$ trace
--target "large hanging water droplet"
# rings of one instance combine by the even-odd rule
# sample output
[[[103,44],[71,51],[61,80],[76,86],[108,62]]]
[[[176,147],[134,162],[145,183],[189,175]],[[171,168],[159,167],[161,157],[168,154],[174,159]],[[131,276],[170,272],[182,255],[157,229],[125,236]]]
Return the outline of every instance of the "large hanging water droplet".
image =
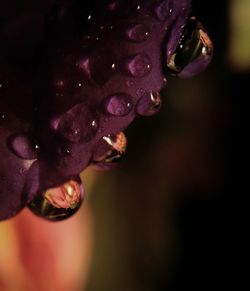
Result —
[[[69,110],[61,116],[54,120],[50,122],[54,130],[59,134],[70,141],[75,143],[82,142],[86,142],[91,140],[95,135],[97,131],[98,127],[98,122],[96,117],[85,104],[81,103],[76,105]]]
[[[124,155],[126,151],[127,145],[127,140],[125,135],[122,131],[120,133],[116,135],[112,135],[104,136],[99,142],[97,146],[93,155],[93,161],[95,165],[102,169],[110,169],[117,165],[117,162],[121,160]]]
[[[128,39],[134,42],[143,42],[147,40],[149,36],[149,28],[146,26],[142,24],[137,24],[127,29],[126,34]]]
[[[10,137],[8,143],[9,147],[15,154],[17,156],[23,159],[30,160],[36,159],[37,158],[36,145],[33,144],[29,136],[24,134],[20,134],[18,135],[14,135]]]
[[[31,211],[35,214],[39,216],[48,220],[54,221],[58,221],[66,219],[73,215],[80,207],[84,197],[84,192],[83,187],[80,181],[73,180],[69,180],[69,181],[65,183],[60,186],[48,189],[43,193],[35,198],[32,202],[30,202],[28,206]]]
[[[164,21],[166,20],[172,15],[173,11],[173,0],[165,0],[156,6],[154,11],[156,16],[160,21]]]
[[[121,93],[117,93],[106,98],[104,105],[105,107],[106,112],[114,116],[125,116],[129,114],[132,108],[132,102],[130,96],[126,95],[128,94]]]
[[[161,106],[161,97],[159,93],[157,92],[147,92],[140,98],[137,104],[136,109],[137,113],[144,116],[150,116],[156,114],[159,110]]]
[[[204,29],[200,22],[199,22],[193,17],[191,17],[188,22],[185,28],[181,39],[176,50],[167,61],[167,72],[178,76],[184,78],[191,77],[203,71],[208,65],[211,61],[213,53],[213,46],[212,42],[207,33]]]
[[[130,58],[126,65],[126,69],[128,73],[134,77],[143,77],[149,73],[152,67],[151,61],[148,55],[141,53]]]

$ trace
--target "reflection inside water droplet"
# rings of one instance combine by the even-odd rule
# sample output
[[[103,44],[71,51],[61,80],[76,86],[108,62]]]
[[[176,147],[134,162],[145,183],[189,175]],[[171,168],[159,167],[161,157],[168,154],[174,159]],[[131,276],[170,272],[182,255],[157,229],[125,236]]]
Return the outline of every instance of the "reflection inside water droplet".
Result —
[[[104,136],[100,141],[93,155],[93,161],[95,165],[102,169],[109,169],[114,167],[118,161],[120,161],[124,155],[126,151],[127,145],[127,139],[124,133],[120,131],[120,133],[116,135],[112,135]]]
[[[31,211],[35,214],[43,218],[53,221],[58,221],[63,220],[73,215],[80,207],[84,197],[84,192],[83,187],[78,178],[79,181],[74,180],[70,180],[60,186],[48,189],[43,193],[35,198],[32,202],[30,202],[28,206]]]
[[[177,75],[184,78],[193,76],[203,71],[208,65],[211,61],[213,53],[213,46],[212,42],[207,33],[204,29],[200,22],[199,22],[193,17],[191,17],[188,22],[183,32],[182,38],[175,52],[170,54],[169,53],[170,57],[167,62],[167,72]]]

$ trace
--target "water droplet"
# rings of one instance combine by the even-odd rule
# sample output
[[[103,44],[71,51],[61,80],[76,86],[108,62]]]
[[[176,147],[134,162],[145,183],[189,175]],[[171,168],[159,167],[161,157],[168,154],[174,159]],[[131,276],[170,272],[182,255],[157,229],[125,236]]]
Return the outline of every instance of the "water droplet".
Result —
[[[151,61],[149,57],[146,54],[142,53],[130,58],[131,59],[127,62],[127,66],[126,68],[130,75],[131,75],[134,77],[143,77],[149,73],[152,67]]]
[[[89,15],[88,15],[87,19],[90,20],[91,20],[92,16],[91,14]]]
[[[66,219],[75,214],[80,207],[82,203],[84,196],[84,192],[82,184],[78,180],[78,182],[74,180],[70,180],[60,186],[48,189],[42,194],[37,196],[33,201],[29,203],[28,207],[33,213],[39,216],[48,220],[54,221],[58,221]]]
[[[131,80],[127,80],[126,83],[126,84],[128,87],[132,87],[134,84],[135,83]]]
[[[165,0],[163,1],[155,7],[155,14],[157,18],[161,21],[165,21],[166,20],[172,15],[173,11],[173,0],[169,0],[167,1]]]
[[[137,24],[127,29],[126,34],[128,39],[134,42],[143,42],[147,40],[149,36],[149,28],[146,26],[141,24]]]
[[[211,40],[201,24],[192,16],[187,23],[184,29],[182,36],[178,45],[174,52],[168,52],[167,59],[167,71],[172,74],[177,75],[182,78],[188,78],[193,76],[203,71],[208,65],[211,61],[213,53],[213,45]]]
[[[129,114],[132,108],[132,104],[130,96],[126,95],[128,94],[121,93],[117,93],[119,94],[110,95],[112,96],[107,97],[104,103],[105,108],[106,112],[114,116],[124,116]]]
[[[51,125],[56,132],[61,135],[65,138],[74,143],[90,141],[95,135],[97,131],[98,127],[98,122],[95,115],[89,110],[88,106],[82,103],[76,105],[69,110],[61,116],[51,122]]]
[[[10,137],[8,143],[9,147],[14,153],[14,154],[20,158],[29,160],[36,159],[37,157],[37,152],[36,154],[37,146],[39,145],[33,145],[33,144],[29,136],[24,134],[19,134],[21,135],[14,135]]]
[[[136,106],[136,110],[138,114],[145,116],[150,116],[156,114],[159,110],[161,106],[161,97],[159,93],[157,92],[147,92],[140,98]]]
[[[103,169],[109,169],[115,166],[121,159],[124,155],[126,151],[127,145],[127,139],[124,133],[120,132],[119,134],[113,135],[104,136],[99,142],[97,146],[93,155],[93,158],[94,164]]]

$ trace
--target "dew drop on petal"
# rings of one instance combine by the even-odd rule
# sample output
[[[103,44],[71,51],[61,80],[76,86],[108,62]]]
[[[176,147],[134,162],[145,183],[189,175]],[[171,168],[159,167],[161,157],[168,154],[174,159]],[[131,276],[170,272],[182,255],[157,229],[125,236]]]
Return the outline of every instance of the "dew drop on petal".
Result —
[[[31,139],[27,136],[29,135],[21,134],[19,135],[15,135],[10,137],[9,140],[8,145],[9,143],[9,147],[15,155],[23,159],[31,160],[37,158],[37,151],[36,153],[37,147],[39,145],[33,145]]]
[[[115,116],[125,116],[129,114],[132,108],[132,102],[130,96],[126,95],[128,94],[121,93],[117,93],[106,98],[105,103],[104,101],[105,111],[109,114]]]
[[[61,116],[55,120],[50,123],[54,128],[57,133],[70,141],[75,143],[82,142],[86,142],[91,140],[95,135],[97,131],[98,127],[98,122],[97,118],[90,110],[85,104],[81,103],[76,105],[66,112]]]
[[[137,24],[129,28],[126,32],[127,38],[132,41],[135,42],[143,42],[147,40],[149,36],[149,29],[145,25],[139,24]]]
[[[117,165],[117,162],[119,162],[125,154],[127,146],[127,139],[124,133],[122,132],[119,133],[115,135],[114,134],[105,136],[100,140],[94,152],[93,157],[93,161],[95,165],[102,169],[110,169]]]
[[[159,110],[161,106],[161,97],[159,93],[157,92],[147,92],[140,98],[136,106],[136,110],[138,114],[145,116],[150,116],[156,114]]]
[[[167,0],[169,1],[164,0],[156,6],[154,11],[156,16],[160,21],[164,21],[166,20],[172,15],[173,11],[173,0]]]
[[[149,57],[145,54],[141,53],[129,59],[129,60],[127,63],[126,69],[130,75],[131,75],[134,77],[143,77],[149,73],[152,67],[151,61]]]
[[[131,80],[127,80],[126,83],[127,87],[132,87],[134,84],[135,83]]]
[[[33,201],[28,204],[29,209],[35,214],[45,219],[53,221],[58,221],[66,219],[75,214],[80,207],[82,203],[84,197],[84,193],[83,186],[79,181],[74,180],[70,180],[60,186],[48,189],[41,194],[36,197]]]

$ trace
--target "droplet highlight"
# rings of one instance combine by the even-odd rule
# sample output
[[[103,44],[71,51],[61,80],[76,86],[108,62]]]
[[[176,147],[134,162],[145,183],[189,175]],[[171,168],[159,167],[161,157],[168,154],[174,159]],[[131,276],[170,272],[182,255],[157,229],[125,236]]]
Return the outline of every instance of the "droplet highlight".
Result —
[[[151,70],[152,66],[151,61],[148,55],[147,55],[143,53],[130,58],[127,63],[126,69],[127,71],[131,76],[140,78],[146,76]]]
[[[132,104],[131,97],[128,95],[123,93],[119,93],[117,94],[112,95],[108,97],[107,97],[104,103],[105,110],[108,114],[119,117],[125,116],[129,114],[132,109]]]
[[[160,92],[147,92],[140,98],[136,106],[136,110],[138,114],[145,116],[150,116],[155,114],[160,110],[161,104],[161,97],[159,93]]]
[[[84,197],[84,190],[82,185],[80,181],[70,180],[60,186],[48,189],[41,194],[36,197],[33,201],[29,203],[28,207],[34,214],[48,220],[53,221],[58,221],[63,220],[68,218],[77,212],[81,205]]]

